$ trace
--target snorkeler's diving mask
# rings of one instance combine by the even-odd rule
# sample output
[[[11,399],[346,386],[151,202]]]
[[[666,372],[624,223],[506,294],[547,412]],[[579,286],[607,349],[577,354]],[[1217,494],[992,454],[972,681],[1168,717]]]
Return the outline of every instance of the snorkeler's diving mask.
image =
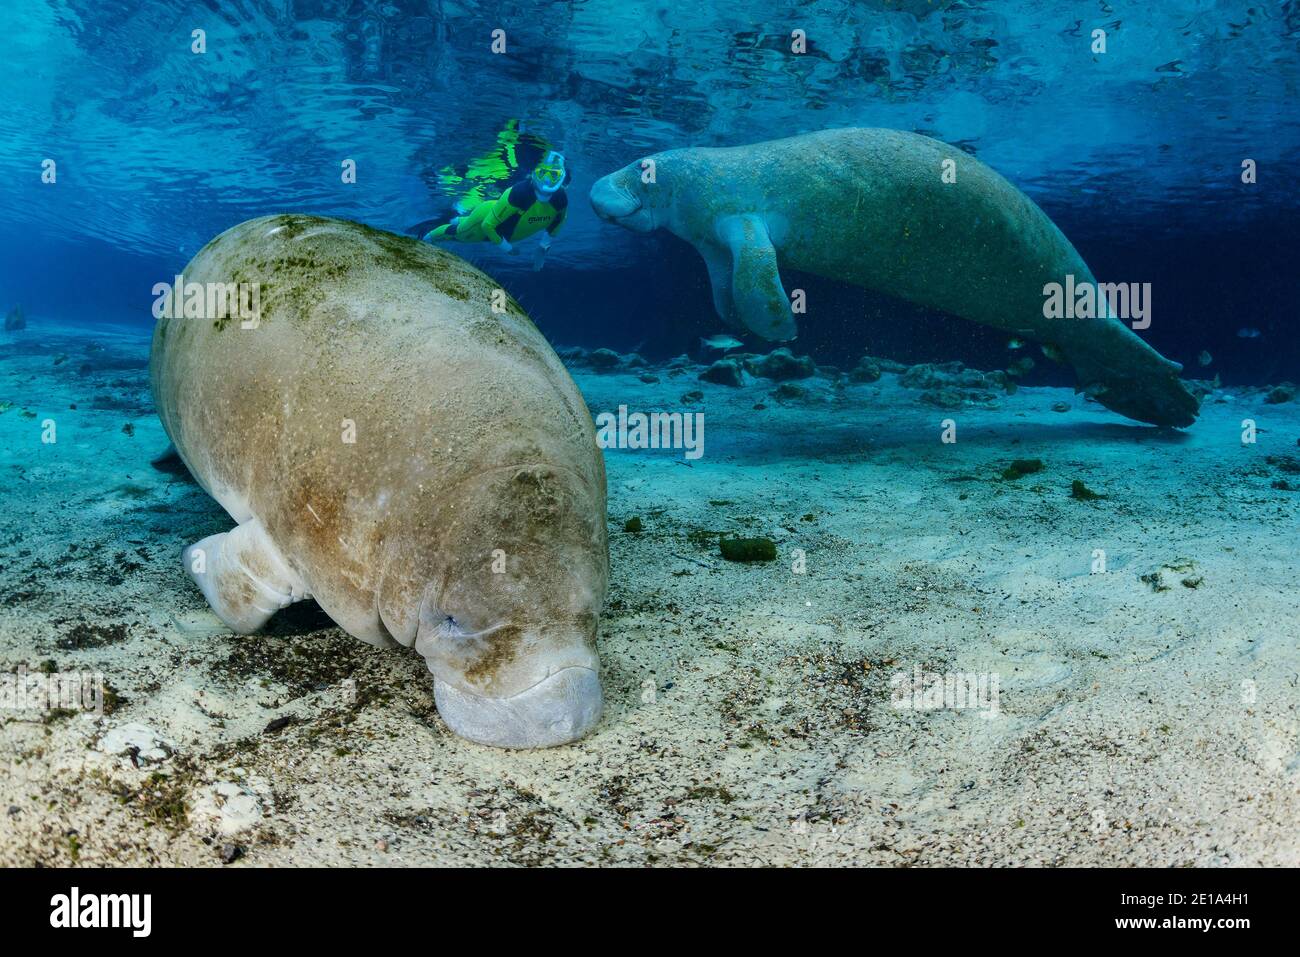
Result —
[[[532,175],[537,186],[541,189],[548,192],[556,190],[564,181],[565,173],[564,157],[556,151],[548,151],[535,168]]]

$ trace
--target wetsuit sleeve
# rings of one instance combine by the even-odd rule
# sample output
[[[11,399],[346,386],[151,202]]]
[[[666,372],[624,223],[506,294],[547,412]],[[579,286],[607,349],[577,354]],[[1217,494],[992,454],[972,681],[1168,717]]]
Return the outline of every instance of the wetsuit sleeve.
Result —
[[[557,235],[567,217],[567,209],[568,203],[566,190],[561,189],[552,198],[551,203],[557,212],[555,217],[547,229],[548,234],[553,237]]]

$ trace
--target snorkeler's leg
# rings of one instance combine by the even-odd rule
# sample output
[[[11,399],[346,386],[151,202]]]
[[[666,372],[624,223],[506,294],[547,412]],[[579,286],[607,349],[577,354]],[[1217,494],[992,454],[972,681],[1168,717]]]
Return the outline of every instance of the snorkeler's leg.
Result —
[[[437,227],[431,230],[422,237],[425,242],[433,242],[442,239],[457,239],[457,229],[460,221],[460,217],[455,217],[450,222]]]
[[[237,633],[250,633],[259,629],[277,611],[309,595],[304,582],[289,566],[258,520],[251,519],[228,532],[209,536],[186,549],[183,554],[184,567],[198,585],[212,609],[223,622]]]
[[[482,225],[486,218],[492,204],[482,204],[467,215],[454,217],[449,223],[430,232],[426,238],[431,242],[441,239],[447,239],[467,243],[486,241],[488,237]]]

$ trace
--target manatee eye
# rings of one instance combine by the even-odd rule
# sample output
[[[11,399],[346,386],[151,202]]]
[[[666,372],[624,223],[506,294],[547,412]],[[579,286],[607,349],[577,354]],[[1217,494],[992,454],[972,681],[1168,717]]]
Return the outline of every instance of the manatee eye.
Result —
[[[475,623],[470,621],[463,616],[459,617],[451,614],[445,614],[440,624],[440,630],[444,636],[459,641],[470,639],[477,634],[480,629]]]

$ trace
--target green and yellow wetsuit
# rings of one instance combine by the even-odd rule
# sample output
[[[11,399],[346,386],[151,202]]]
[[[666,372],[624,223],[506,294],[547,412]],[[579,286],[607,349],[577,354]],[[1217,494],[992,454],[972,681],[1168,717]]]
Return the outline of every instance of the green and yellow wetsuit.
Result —
[[[548,199],[541,199],[531,178],[512,186],[496,200],[483,202],[466,215],[453,222],[435,228],[424,237],[430,241],[449,239],[461,242],[489,242],[499,245],[503,239],[513,244],[545,229],[552,237],[557,234],[567,216],[567,196],[563,188],[557,189]]]

